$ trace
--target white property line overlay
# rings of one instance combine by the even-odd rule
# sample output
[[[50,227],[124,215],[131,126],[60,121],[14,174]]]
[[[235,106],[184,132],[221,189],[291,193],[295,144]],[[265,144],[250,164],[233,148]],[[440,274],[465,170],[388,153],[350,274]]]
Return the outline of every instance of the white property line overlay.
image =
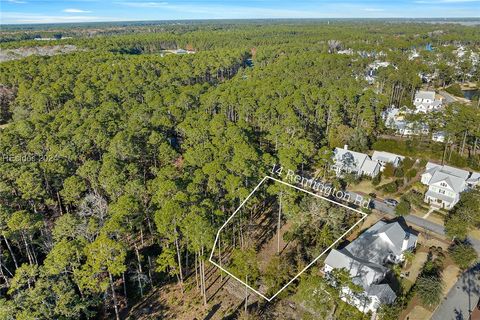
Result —
[[[260,182],[220,228],[217,233],[210,256],[209,261],[223,271],[269,302],[275,298],[279,294],[309,268],[318,261],[318,259],[339,242],[346,235],[368,216],[367,214],[358,210],[324,197],[311,192],[296,186],[272,177],[270,176],[265,176]],[[248,200],[267,179],[270,179],[306,193],[343,207],[361,214],[362,218],[359,220],[335,241],[317,257],[305,267],[301,271],[270,298],[259,292],[218,264],[212,259],[220,233],[222,230]]]

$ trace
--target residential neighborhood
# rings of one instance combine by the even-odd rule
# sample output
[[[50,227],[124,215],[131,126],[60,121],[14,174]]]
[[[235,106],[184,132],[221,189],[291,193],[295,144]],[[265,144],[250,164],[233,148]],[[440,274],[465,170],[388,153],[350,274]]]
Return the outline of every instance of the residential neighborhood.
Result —
[[[327,1],[264,1],[0,0],[0,320],[154,320],[480,320],[480,33],[479,0]]]
[[[415,249],[417,242],[417,236],[409,227],[398,221],[390,222],[378,221],[375,225],[364,231],[360,236],[345,247],[339,250],[334,249],[330,252],[325,260],[324,272],[328,274],[335,269],[347,269],[352,279],[353,283],[362,287],[364,291],[359,294],[355,294],[347,287],[342,289],[343,294],[342,298],[345,301],[354,305],[363,312],[376,312],[382,304],[390,304],[395,301],[396,295],[386,279],[387,274],[392,271],[386,265],[393,264],[398,264],[404,262],[404,253]]]

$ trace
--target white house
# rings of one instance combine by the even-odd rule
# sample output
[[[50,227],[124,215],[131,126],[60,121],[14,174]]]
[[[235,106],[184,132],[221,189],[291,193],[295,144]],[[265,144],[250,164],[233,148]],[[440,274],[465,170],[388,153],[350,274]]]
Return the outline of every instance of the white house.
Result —
[[[372,178],[379,174],[381,166],[378,162],[373,160],[366,154],[349,150],[347,145],[345,145],[344,148],[335,148],[333,158],[334,163],[332,169],[336,172],[337,176],[341,176],[344,173],[353,173],[359,175],[366,175]]]
[[[444,143],[442,142],[445,142],[446,137],[446,133],[443,131],[437,131],[439,132],[434,132],[432,135],[432,141]]]
[[[421,113],[419,112],[425,113],[440,109],[442,106],[442,100],[440,99],[436,99],[435,96],[435,92],[433,91],[418,91],[415,95],[414,101],[413,104],[414,104],[416,108],[415,113]]]
[[[382,117],[387,128],[394,129],[398,135],[406,136],[419,135],[425,135],[429,133],[429,128],[427,124],[416,122],[407,122],[404,116],[412,112],[405,108],[399,109],[400,108],[391,107],[386,110],[382,113]]]
[[[462,192],[479,184],[480,180],[480,174],[475,172],[472,173],[468,171],[445,165],[444,166],[429,162],[426,164],[426,170],[421,177],[421,182],[429,187],[424,197],[424,201],[436,207],[440,207],[448,210],[454,207],[454,206],[459,200]]]
[[[390,272],[386,264],[396,264],[402,262],[406,251],[412,251],[416,246],[418,236],[411,231],[404,223],[398,222],[389,222],[379,221],[368,229],[344,248],[339,250],[332,249],[325,261],[323,270],[328,277],[332,270],[337,269],[346,269],[349,273],[353,283],[363,288],[363,292],[359,294],[353,294],[349,288],[341,288],[341,299],[355,306],[361,311],[366,313],[370,311],[374,312],[379,308],[381,304],[390,304],[394,302],[396,298],[396,294],[385,280],[387,274]]]
[[[380,171],[383,171],[387,163],[391,163],[394,167],[398,167],[405,157],[395,154],[387,152],[381,151],[374,151],[373,155],[372,156],[372,160],[379,162],[380,166],[381,166]]]

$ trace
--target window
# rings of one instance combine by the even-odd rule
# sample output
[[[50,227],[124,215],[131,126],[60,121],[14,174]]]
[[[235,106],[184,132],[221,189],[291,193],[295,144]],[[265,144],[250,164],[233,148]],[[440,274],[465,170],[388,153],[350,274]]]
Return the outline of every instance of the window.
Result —
[[[445,182],[441,182],[440,186],[441,185],[443,187],[447,187],[448,186]]]

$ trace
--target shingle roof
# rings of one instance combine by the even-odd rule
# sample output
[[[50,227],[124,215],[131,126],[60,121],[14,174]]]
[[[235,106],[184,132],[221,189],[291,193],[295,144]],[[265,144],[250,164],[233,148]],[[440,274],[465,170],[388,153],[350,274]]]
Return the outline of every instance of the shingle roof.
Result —
[[[429,197],[439,199],[445,201],[449,203],[453,203],[455,200],[455,199],[446,195],[442,194],[429,190],[428,190],[425,195],[427,197]]]
[[[334,152],[334,156],[336,164],[343,170],[350,170],[353,172],[359,172],[363,171],[369,173],[374,173],[377,166],[379,166],[378,162],[371,160],[367,154],[362,153],[340,148],[335,148]]]
[[[334,153],[335,158],[337,163],[339,163],[344,166],[350,169],[357,171],[359,171],[363,163],[368,156],[365,154],[353,151],[346,149],[339,148],[335,148]],[[347,159],[350,158],[352,162],[348,163],[349,162],[344,160]]]
[[[420,90],[422,91],[418,91],[415,95],[416,100],[418,98],[424,100],[422,99],[427,99],[434,100],[435,98],[435,92],[433,91],[424,91]]]
[[[378,284],[378,281],[383,280],[383,275],[389,270],[383,266],[385,259],[392,253],[399,256],[403,251],[403,243],[405,239],[408,240],[407,248],[413,247],[417,240],[417,236],[409,231],[403,224],[397,221],[389,223],[382,221],[378,221],[377,223],[365,231],[356,239],[344,248],[339,250],[332,249],[325,261],[325,264],[333,268],[339,269],[344,268],[349,271],[352,280],[356,285],[361,285],[369,296],[377,296],[382,303],[391,303],[396,299],[396,295],[388,284]]]
[[[387,152],[381,151],[374,151],[372,158],[374,160],[386,162],[393,162],[398,158],[402,160],[404,159],[404,157],[399,155]]]
[[[430,186],[431,185],[438,182],[445,181],[455,192],[459,193],[463,191],[464,192],[466,179],[462,178],[440,171],[435,171],[437,172],[434,172],[432,177],[429,182]]]
[[[364,232],[354,241],[349,244],[346,248],[353,256],[371,261],[379,264],[383,264],[385,259],[389,254],[400,255],[402,251],[403,240],[408,236],[408,247],[412,247],[418,237],[407,230],[398,222],[387,223],[380,221]]]
[[[386,304],[390,304],[394,302],[396,298],[396,294],[395,293],[388,284],[380,284],[376,285],[371,285],[369,291],[366,293],[370,296],[377,296],[381,303]]]

